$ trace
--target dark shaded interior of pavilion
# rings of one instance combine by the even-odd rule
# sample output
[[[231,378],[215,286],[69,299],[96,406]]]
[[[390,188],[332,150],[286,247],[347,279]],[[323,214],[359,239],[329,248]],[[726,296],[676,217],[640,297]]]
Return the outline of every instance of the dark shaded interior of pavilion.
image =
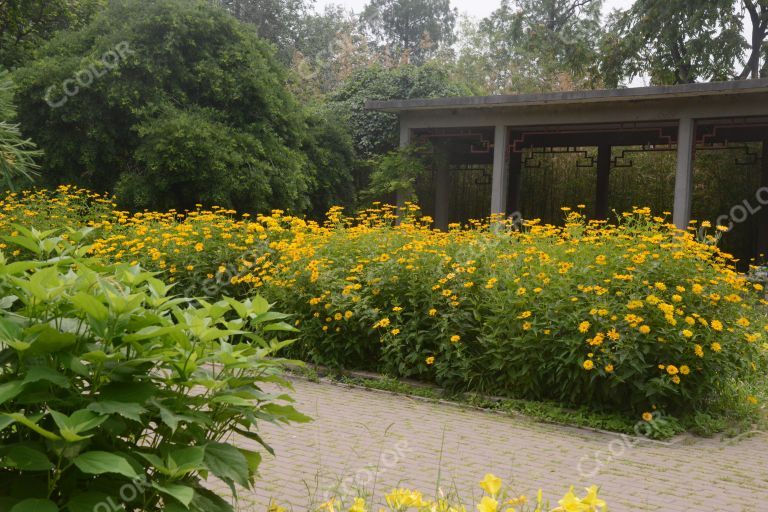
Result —
[[[525,220],[537,218],[547,223],[562,224],[564,215],[560,207],[583,204],[587,217],[613,221],[618,213],[630,210],[634,206],[650,206],[655,214],[672,211],[674,201],[676,152],[678,128],[676,122],[656,122],[566,126],[534,126],[510,129],[506,158],[508,170],[506,213],[519,212]],[[752,261],[763,263],[768,252],[768,188],[768,152],[768,118],[698,120],[696,130],[692,218],[732,227],[723,237],[720,245],[739,259],[742,269]],[[414,143],[422,146],[429,171],[417,185],[417,196],[424,213],[434,217],[437,203],[442,200],[450,223],[486,218],[490,213],[494,127],[478,127],[469,129],[414,129]]]

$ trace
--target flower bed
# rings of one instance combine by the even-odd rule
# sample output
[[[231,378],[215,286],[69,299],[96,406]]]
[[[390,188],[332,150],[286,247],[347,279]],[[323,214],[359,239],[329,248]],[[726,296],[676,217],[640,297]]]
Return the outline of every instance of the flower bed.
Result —
[[[82,218],[98,230],[92,252],[121,261],[137,261],[146,267],[164,271],[188,293],[243,296],[257,291],[295,314],[301,335],[291,354],[325,365],[374,370],[436,382],[442,386],[524,398],[547,399],[639,414],[656,408],[675,415],[704,410],[733,383],[765,369],[766,304],[760,283],[752,283],[732,268],[729,256],[641,208],[626,214],[617,225],[586,221],[578,212],[566,210],[567,222],[563,228],[531,222],[518,232],[505,222],[478,222],[443,233],[429,229],[430,220],[411,215],[396,226],[393,207],[377,207],[348,218],[333,209],[323,226],[276,212],[271,215],[236,219],[233,211],[209,211],[126,214],[112,211],[104,198],[94,198],[88,208],[80,206]],[[0,205],[6,223],[30,214],[46,221],[79,202],[85,193],[64,189],[11,198]]]

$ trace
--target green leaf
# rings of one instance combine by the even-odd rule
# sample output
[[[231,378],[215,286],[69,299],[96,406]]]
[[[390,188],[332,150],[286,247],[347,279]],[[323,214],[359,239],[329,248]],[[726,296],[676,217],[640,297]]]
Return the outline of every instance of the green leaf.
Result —
[[[70,298],[70,301],[81,311],[85,313],[93,319],[99,322],[105,322],[109,317],[109,311],[106,306],[92,295],[87,294],[80,292]]]
[[[249,479],[249,465],[245,455],[232,445],[221,443],[210,443],[205,446],[205,456],[204,461],[210,471],[216,476],[223,479],[229,479],[242,486],[248,488],[250,484]]]
[[[112,401],[101,401],[92,403],[86,408],[89,410],[104,415],[108,415],[117,414],[124,417],[138,422],[142,422],[141,415],[149,411],[140,405],[135,403],[131,403]]]
[[[24,382],[16,380],[0,385],[0,406],[7,401],[12,399],[19,395],[23,391],[24,387]]]
[[[36,432],[47,439],[55,441],[61,440],[62,438],[55,434],[37,425],[37,423],[43,416],[42,414],[36,415],[30,418],[28,418],[24,415],[20,413],[8,413],[0,416],[0,423],[3,423],[3,417],[9,418],[14,422],[19,423]]]
[[[66,377],[49,367],[45,366],[33,366],[28,369],[23,381],[25,384],[37,382],[45,380],[62,388],[69,388],[69,382]]]
[[[97,475],[107,473],[116,473],[131,478],[137,478],[139,475],[130,464],[127,459],[121,456],[102,451],[91,451],[82,454],[75,458],[73,462],[77,468],[84,473]]]
[[[45,354],[59,351],[72,345],[77,341],[77,336],[72,333],[63,333],[46,324],[39,324],[25,330],[25,335],[31,337],[32,341],[32,345],[30,352],[37,354]]]
[[[188,508],[194,496],[194,489],[188,486],[177,484],[167,483],[169,484],[160,484],[152,482],[152,487],[165,494],[172,497],[181,503],[186,508]]]
[[[252,476],[258,474],[258,469],[261,463],[262,457],[260,453],[258,452],[240,448],[239,450],[247,460],[249,473]]]
[[[49,460],[46,454],[35,448],[25,445],[14,445],[9,447],[2,461],[2,466],[18,469],[24,471],[47,471],[54,468],[53,464]]]
[[[204,469],[203,463],[205,455],[205,451],[204,447],[192,446],[173,451],[169,454],[168,461],[168,466],[173,472],[175,476],[183,476],[191,472]]]
[[[9,512],[57,512],[60,510],[55,503],[46,499],[25,499],[11,508]]]
[[[100,425],[110,417],[103,416],[87,410],[77,410],[70,417],[50,409],[50,413],[60,431],[60,435],[68,442],[78,442],[92,436],[81,436],[80,434],[88,431]]]
[[[41,253],[41,249],[38,243],[34,240],[30,238],[22,236],[13,236],[7,235],[0,237],[5,241],[10,243],[24,248],[30,251],[39,256]]]
[[[90,491],[73,496],[67,504],[66,509],[70,512],[95,512],[100,508],[104,508],[102,504],[106,504],[110,498],[108,494],[100,492]]]

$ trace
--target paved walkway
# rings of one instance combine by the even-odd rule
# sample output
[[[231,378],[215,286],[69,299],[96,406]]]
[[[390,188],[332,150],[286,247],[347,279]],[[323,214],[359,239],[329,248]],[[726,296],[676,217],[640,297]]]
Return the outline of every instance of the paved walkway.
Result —
[[[316,419],[307,425],[284,427],[262,424],[260,432],[276,451],[276,459],[266,455],[256,492],[241,496],[239,510],[264,512],[271,497],[296,512],[315,508],[333,488],[355,496],[357,488],[371,491],[379,498],[394,486],[413,486],[433,498],[438,480],[443,492],[457,491],[467,502],[478,495],[477,483],[486,472],[492,472],[514,486],[514,491],[533,497],[540,486],[554,505],[571,483],[579,488],[596,483],[613,512],[657,510],[666,512],[711,511],[768,511],[768,435],[757,435],[731,442],[687,437],[670,445],[642,441],[639,445],[619,436],[539,423],[529,420],[428,402],[380,392],[295,380],[297,408]]]

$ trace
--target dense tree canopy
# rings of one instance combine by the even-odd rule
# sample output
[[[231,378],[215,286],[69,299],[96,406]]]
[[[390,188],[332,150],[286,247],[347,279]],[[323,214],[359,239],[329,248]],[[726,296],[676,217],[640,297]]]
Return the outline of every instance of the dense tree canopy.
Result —
[[[0,0],[0,67],[13,68],[23,63],[37,46],[49,39],[58,31],[66,29],[76,29],[87,23],[93,14],[105,4],[106,0]]]
[[[371,0],[362,13],[362,19],[372,38],[372,42],[383,51],[390,52],[397,60],[405,56],[405,61],[420,64],[443,48],[450,47],[455,40],[454,30],[457,14],[456,8],[451,8],[449,0]]]
[[[322,162],[309,161],[307,150],[325,142],[315,133],[323,118],[307,116],[285,87],[286,71],[274,58],[272,48],[225,12],[196,0],[161,0],[147,4],[138,0],[116,0],[84,29],[59,35],[42,51],[40,60],[17,72],[22,126],[47,153],[44,161],[47,183],[73,182],[100,190],[117,190],[127,207],[189,208],[198,202],[236,207],[241,210],[263,210],[276,207],[307,211]],[[322,171],[344,176],[343,160],[348,149],[341,147],[342,157],[328,156],[327,160],[342,166]],[[104,57],[118,52],[117,65]],[[307,123],[313,124],[308,136]]]

